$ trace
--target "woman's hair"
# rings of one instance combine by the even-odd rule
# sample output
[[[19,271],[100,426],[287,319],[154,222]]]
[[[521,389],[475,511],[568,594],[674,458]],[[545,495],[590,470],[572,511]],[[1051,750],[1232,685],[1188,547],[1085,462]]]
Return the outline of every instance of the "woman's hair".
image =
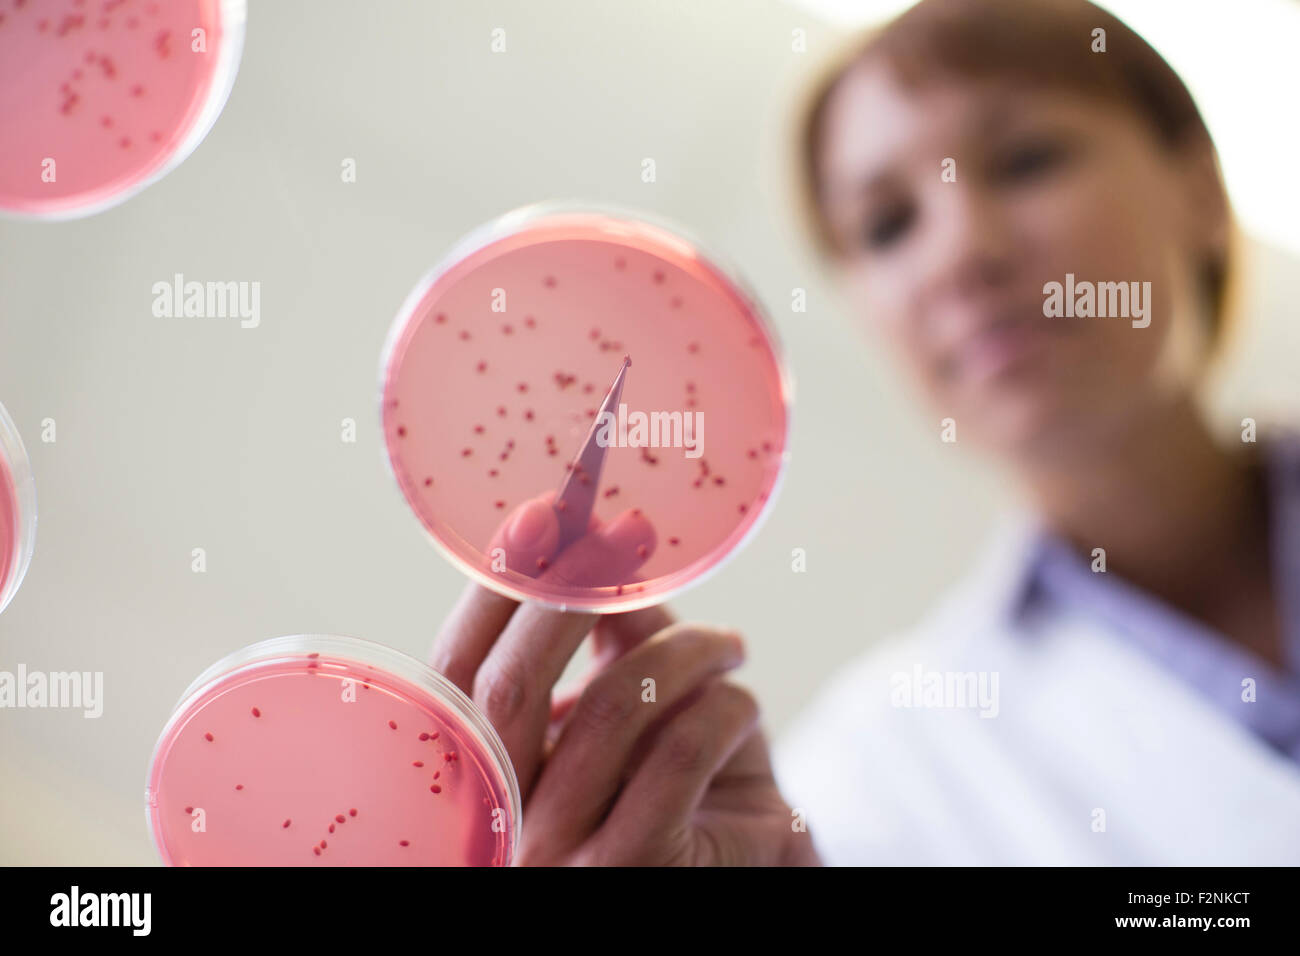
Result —
[[[798,133],[801,203],[819,251],[833,258],[838,251],[821,208],[818,158],[826,107],[840,80],[851,67],[866,59],[883,58],[903,85],[912,89],[937,81],[966,81],[994,78],[1021,80],[1033,86],[1082,94],[1128,110],[1147,123],[1160,141],[1171,149],[1200,138],[1213,143],[1198,109],[1182,80],[1152,47],[1116,17],[1085,0],[923,0],[887,24],[852,43],[818,78],[802,111]],[[1211,340],[1221,341],[1229,312],[1234,241],[1229,241],[1227,251],[1200,264],[1199,273],[1213,324]],[[1105,53],[1093,52],[1094,29],[1105,30]],[[1221,171],[1216,178],[1225,209],[1229,208]]]

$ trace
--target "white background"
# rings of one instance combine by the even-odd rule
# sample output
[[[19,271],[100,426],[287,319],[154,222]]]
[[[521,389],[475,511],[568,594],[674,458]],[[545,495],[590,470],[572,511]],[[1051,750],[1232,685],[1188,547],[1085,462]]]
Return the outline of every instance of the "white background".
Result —
[[[40,523],[35,558],[23,590],[0,619],[0,669],[104,671],[106,703],[98,721],[67,711],[0,710],[0,863],[154,863],[142,799],[150,751],[181,690],[205,667],[244,644],[289,633],[325,632],[367,637],[421,656],[463,581],[429,546],[384,467],[376,407],[379,351],[396,309],[416,281],[462,233],[510,208],[547,198],[590,199],[645,209],[679,222],[739,265],[772,312],[797,379],[791,468],[778,506],[759,536],[712,580],[674,602],[681,615],[738,627],[748,635],[751,660],[741,675],[756,689],[775,732],[843,661],[914,619],[965,566],[999,503],[998,482],[961,448],[939,444],[937,417],[914,410],[905,387],[843,308],[804,247],[790,210],[788,121],[801,79],[837,39],[808,8],[767,0],[441,2],[253,0],[241,72],[226,110],[205,142],[179,169],[123,206],[86,220],[56,224],[0,222],[0,396],[25,436],[38,484]],[[1163,29],[1208,104],[1237,190],[1250,190],[1251,223],[1274,244],[1253,249],[1254,285],[1241,357],[1218,391],[1223,422],[1297,402],[1297,361],[1296,154],[1279,147],[1278,130],[1294,127],[1295,58],[1262,57],[1252,43],[1277,41],[1276,2],[1214,4],[1219,16],[1146,17],[1137,23],[1159,48]],[[262,327],[244,331],[235,320],[153,318],[151,286],[179,271],[189,279],[261,282]],[[808,313],[790,312],[792,288],[808,289]],[[339,441],[343,417],[358,420],[357,444]],[[41,444],[40,421],[56,419],[58,443]],[[208,573],[190,572],[194,547],[207,549]],[[794,547],[807,549],[808,573],[790,572]],[[490,31],[505,28],[507,53],[490,53]],[[340,182],[343,158],[356,158],[358,182]],[[807,29],[808,53],[791,52],[793,29]],[[656,160],[658,182],[641,182],[641,161]]]

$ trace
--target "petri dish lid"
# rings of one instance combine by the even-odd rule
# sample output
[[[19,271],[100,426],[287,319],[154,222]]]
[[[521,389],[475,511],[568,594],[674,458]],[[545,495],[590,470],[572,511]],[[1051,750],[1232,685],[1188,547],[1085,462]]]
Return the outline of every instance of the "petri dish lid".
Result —
[[[18,591],[29,566],[34,548],[37,519],[35,483],[28,457],[16,427],[5,408],[0,403],[0,612],[6,608]]]
[[[758,301],[737,276],[681,230],[639,213],[568,203],[544,203],[512,212],[468,235],[410,292],[390,332],[381,364],[381,415],[388,460],[401,492],[435,545],[462,573],[500,593],[567,609],[613,612],[656,604],[714,572],[757,530],[772,505],[785,469],[792,388],[776,337]],[[605,424],[599,473],[581,472],[594,498],[591,534],[561,547],[534,521],[511,529],[520,511],[539,499],[555,503],[583,444]],[[629,361],[615,408],[599,414],[626,356]],[[538,533],[541,546],[516,548]]]
[[[162,862],[181,866],[510,865],[516,849],[522,803],[512,766],[493,728],[457,688],[426,665],[391,648],[349,637],[311,635],[277,638],[244,648],[207,669],[185,692],[155,746],[146,789],[146,816]]]
[[[5,4],[0,13],[0,125],[0,212],[21,218],[66,219],[94,214],[126,200],[176,167],[196,148],[215,122],[232,88],[242,49],[246,10],[245,0],[129,0],[86,4],[64,0]]]

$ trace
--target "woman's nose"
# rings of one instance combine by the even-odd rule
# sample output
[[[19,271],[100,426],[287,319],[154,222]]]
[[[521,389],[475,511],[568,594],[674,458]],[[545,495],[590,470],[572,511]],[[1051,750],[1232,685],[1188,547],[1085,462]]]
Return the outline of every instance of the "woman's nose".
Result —
[[[927,286],[930,294],[944,298],[963,300],[989,292],[1007,284],[1014,275],[1017,259],[1012,226],[1003,203],[978,186],[955,182],[936,184],[933,195],[934,220],[931,234],[933,245]]]

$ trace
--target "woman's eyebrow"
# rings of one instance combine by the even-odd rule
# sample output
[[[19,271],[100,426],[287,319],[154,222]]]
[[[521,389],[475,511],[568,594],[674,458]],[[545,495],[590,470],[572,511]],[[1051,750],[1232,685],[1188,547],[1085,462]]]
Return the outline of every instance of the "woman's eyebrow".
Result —
[[[828,181],[827,192],[835,198],[843,199],[868,197],[874,193],[886,193],[894,190],[900,178],[892,168],[885,169],[851,177],[832,178]],[[892,159],[886,166],[892,164]]]
[[[960,143],[969,143],[998,136],[1017,126],[1022,118],[1023,104],[1018,104],[1005,92],[1000,95],[991,95],[979,102],[963,116],[955,135],[950,139],[955,150]],[[868,196],[875,192],[886,192],[896,185],[900,177],[894,168],[900,161],[897,156],[886,156],[877,168],[865,174],[856,174],[852,176],[827,177],[827,194],[837,198]]]
[[[1024,105],[1018,108],[1005,95],[989,99],[979,107],[971,119],[972,132],[982,135],[1001,133],[1010,127],[1014,126]]]

